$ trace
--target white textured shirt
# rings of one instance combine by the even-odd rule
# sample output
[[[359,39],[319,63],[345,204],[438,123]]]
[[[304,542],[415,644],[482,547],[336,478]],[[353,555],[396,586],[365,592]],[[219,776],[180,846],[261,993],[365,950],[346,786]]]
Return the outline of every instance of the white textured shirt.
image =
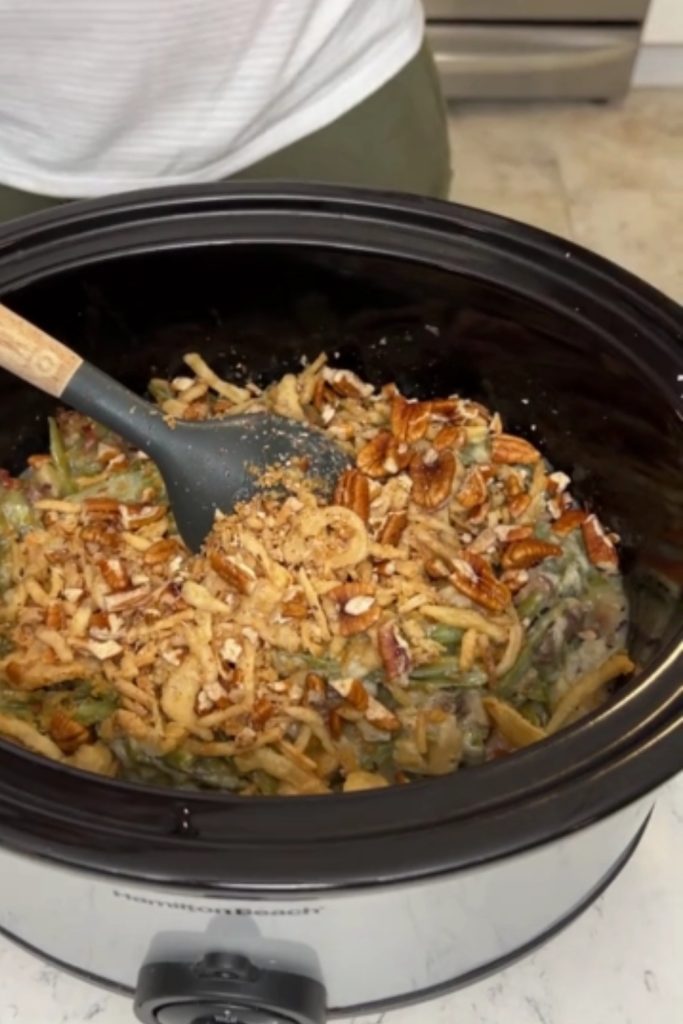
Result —
[[[388,81],[418,51],[424,30],[420,0],[0,0],[0,182],[23,190],[59,197],[93,196],[147,186],[216,180],[235,172],[334,121]]]

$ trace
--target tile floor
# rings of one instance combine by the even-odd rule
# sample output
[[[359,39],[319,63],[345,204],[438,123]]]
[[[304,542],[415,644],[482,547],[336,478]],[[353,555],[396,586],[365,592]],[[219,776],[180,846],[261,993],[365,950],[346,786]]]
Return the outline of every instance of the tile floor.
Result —
[[[635,90],[623,102],[606,105],[582,104],[454,104],[449,114],[454,171],[451,199],[525,221],[574,240],[628,268],[678,300],[683,302],[683,89]]]

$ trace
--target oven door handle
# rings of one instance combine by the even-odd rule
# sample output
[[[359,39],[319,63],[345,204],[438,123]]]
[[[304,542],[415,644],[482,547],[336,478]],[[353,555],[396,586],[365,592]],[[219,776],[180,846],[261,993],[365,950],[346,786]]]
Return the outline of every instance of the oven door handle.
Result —
[[[446,73],[453,70],[463,73],[470,67],[478,74],[496,74],[554,72],[571,69],[575,71],[588,70],[601,65],[614,62],[617,58],[631,58],[633,51],[633,43],[629,39],[585,49],[572,48],[562,52],[554,48],[538,52],[498,53],[467,52],[463,50],[454,54],[437,50],[435,58],[439,70]]]

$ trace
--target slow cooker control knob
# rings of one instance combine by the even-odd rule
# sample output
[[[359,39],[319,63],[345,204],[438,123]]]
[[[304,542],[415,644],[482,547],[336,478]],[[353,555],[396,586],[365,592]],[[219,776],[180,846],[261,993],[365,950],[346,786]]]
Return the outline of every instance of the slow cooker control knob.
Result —
[[[260,968],[244,955],[223,952],[211,952],[195,963],[163,961],[144,965],[139,974],[135,1002],[135,1013],[142,1024],[324,1024],[326,1017],[326,1000],[324,987],[312,978],[293,972]]]

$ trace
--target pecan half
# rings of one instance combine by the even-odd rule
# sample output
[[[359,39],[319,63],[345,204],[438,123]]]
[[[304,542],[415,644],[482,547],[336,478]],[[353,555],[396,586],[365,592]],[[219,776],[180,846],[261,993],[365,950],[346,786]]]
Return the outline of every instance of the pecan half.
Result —
[[[475,466],[467,470],[462,483],[455,496],[460,505],[466,509],[471,509],[483,503],[486,499],[488,494],[486,481],[480,468]]]
[[[587,513],[581,509],[575,508],[563,512],[557,520],[552,525],[552,531],[561,536],[566,536],[574,530],[581,526],[587,517]]]
[[[501,564],[504,569],[526,569],[536,565],[546,558],[561,556],[562,548],[558,545],[533,538],[514,541],[507,545],[502,555]]]
[[[378,647],[384,670],[388,679],[393,682],[406,682],[411,666],[411,655],[408,643],[393,623],[387,623],[378,628]]]
[[[447,423],[439,429],[432,441],[432,446],[438,450],[446,448],[457,448],[462,447],[466,436],[462,427],[456,424]]]
[[[380,530],[377,536],[378,543],[383,545],[396,546],[399,542],[408,522],[408,517],[406,511],[390,512],[384,521]]]
[[[526,494],[519,494],[510,500],[507,507],[510,513],[511,518],[516,519],[520,518],[528,509],[531,502],[530,496]]]
[[[503,611],[509,604],[511,600],[511,592],[505,584],[496,579],[490,566],[482,556],[468,553],[467,558],[455,560],[454,569],[450,576],[450,581],[457,590],[475,603],[494,613]]]
[[[333,497],[333,504],[341,505],[354,511],[366,523],[368,519],[370,502],[369,483],[369,478],[357,469],[347,469],[340,477],[336,485]]]
[[[371,585],[358,582],[348,582],[333,588],[328,595],[335,601],[338,607],[338,615],[339,631],[342,636],[349,636],[363,632],[378,621],[381,610],[375,599],[374,589]]]
[[[539,451],[527,441],[517,436],[502,433],[494,436],[491,441],[491,458],[494,463],[530,465],[537,462],[541,456]]]
[[[398,440],[409,444],[414,443],[424,437],[430,423],[430,403],[426,402],[410,401],[399,395],[394,397],[391,404],[390,421],[391,431]]]
[[[455,474],[456,462],[454,454],[448,450],[440,451],[433,449],[424,454],[416,453],[411,460],[408,471],[413,483],[411,498],[414,502],[422,507],[430,509],[436,509],[443,505],[450,496]]]
[[[89,729],[69,716],[63,709],[59,708],[53,712],[49,722],[48,732],[62,752],[68,755],[73,753],[81,746],[89,740],[90,736]]]
[[[381,431],[370,441],[361,448],[356,459],[358,469],[370,477],[377,479],[388,476],[395,475],[407,466],[410,458],[410,453],[406,444],[398,441],[389,431]]]
[[[615,546],[606,534],[596,515],[592,514],[587,516],[581,524],[584,542],[588,556],[593,565],[607,572],[616,572],[618,568],[618,558]]]
[[[213,570],[232,587],[242,594],[249,594],[253,588],[255,580],[255,574],[251,568],[238,560],[229,557],[222,551],[214,549],[209,552],[209,562]]]

